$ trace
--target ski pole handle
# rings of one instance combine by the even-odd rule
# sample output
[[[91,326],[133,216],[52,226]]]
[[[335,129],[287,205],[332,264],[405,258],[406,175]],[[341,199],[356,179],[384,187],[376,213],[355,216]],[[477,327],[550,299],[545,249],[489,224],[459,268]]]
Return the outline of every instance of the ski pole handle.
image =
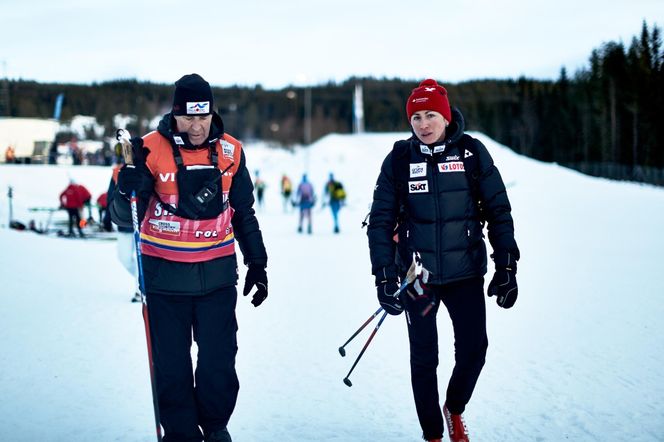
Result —
[[[122,153],[126,164],[132,166],[134,165],[133,154],[133,148],[130,139],[130,133],[125,129],[118,129],[116,132],[116,139],[120,145],[122,149]]]

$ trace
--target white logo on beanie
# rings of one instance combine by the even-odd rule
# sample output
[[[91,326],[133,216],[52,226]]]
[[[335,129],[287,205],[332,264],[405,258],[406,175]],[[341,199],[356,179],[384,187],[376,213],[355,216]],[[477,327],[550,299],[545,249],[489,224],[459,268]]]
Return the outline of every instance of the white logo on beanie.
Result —
[[[430,99],[427,97],[423,97],[419,98],[415,98],[411,101],[414,103],[424,103],[428,101]]]
[[[428,92],[433,92],[437,89],[434,87],[425,87],[425,91]]]
[[[204,101],[200,102],[186,102],[186,115],[199,114],[206,114],[210,113],[210,101]]]

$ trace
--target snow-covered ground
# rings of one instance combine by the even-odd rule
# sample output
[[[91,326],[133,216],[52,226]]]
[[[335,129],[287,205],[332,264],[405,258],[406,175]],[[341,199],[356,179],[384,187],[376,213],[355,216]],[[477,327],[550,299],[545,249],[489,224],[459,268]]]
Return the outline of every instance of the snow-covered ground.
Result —
[[[527,159],[479,134],[474,134],[488,146],[508,186],[522,259],[519,265],[520,298],[512,310],[502,310],[488,297],[489,354],[466,417],[473,441],[664,441],[664,277],[662,273],[664,189],[587,177],[564,168]],[[228,428],[236,441],[419,441],[420,432],[410,388],[405,318],[388,318],[351,377],[352,389],[341,383],[368,335],[369,329],[347,347],[348,356],[342,359],[336,350],[376,308],[365,231],[359,228],[368,208],[379,166],[395,140],[407,134],[368,134],[355,136],[330,135],[307,149],[276,150],[260,145],[246,145],[249,169],[267,181],[266,207],[258,212],[269,255],[270,298],[257,310],[243,297],[238,303],[239,336],[238,370],[241,384],[239,402]],[[139,304],[130,304],[133,282],[116,258],[115,242],[62,239],[0,229],[0,441],[151,441],[155,439],[145,340]],[[95,197],[107,187],[111,169],[98,167],[4,166],[0,168],[0,224],[7,225],[7,185],[14,186],[14,217],[26,223],[31,217],[44,222],[45,212],[27,212],[28,207],[56,206],[58,195],[71,177],[87,186]],[[342,233],[334,236],[329,211],[316,208],[313,236],[296,234],[296,213],[284,213],[279,195],[279,178],[286,172],[296,183],[305,169],[320,193],[330,171],[346,185],[349,206],[341,211]],[[441,354],[440,381],[443,392],[453,363],[451,324],[443,309],[438,316]]]

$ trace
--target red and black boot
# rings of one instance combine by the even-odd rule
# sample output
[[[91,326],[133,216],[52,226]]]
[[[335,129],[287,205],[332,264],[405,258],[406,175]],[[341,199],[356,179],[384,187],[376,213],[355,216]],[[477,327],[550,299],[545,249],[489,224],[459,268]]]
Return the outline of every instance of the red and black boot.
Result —
[[[445,405],[443,408],[443,413],[448,430],[449,437],[451,442],[469,442],[468,431],[464,420],[462,414],[452,414]]]

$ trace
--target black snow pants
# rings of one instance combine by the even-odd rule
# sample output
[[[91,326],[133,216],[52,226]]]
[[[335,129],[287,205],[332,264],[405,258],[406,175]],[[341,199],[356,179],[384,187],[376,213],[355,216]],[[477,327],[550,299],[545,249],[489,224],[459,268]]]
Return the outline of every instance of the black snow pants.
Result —
[[[239,388],[239,384],[235,369],[237,323],[235,313],[237,298],[235,286],[221,289],[205,296],[147,294],[147,298],[160,417],[165,434],[163,442],[199,442],[203,439],[199,426],[206,433],[226,427],[235,406]],[[196,368],[193,373],[191,356],[192,334],[198,348]]]
[[[79,209],[75,208],[67,208],[66,210],[68,214],[68,232],[69,236],[73,236],[74,234],[73,228],[75,227],[82,238],[83,234],[80,224],[81,224],[81,219]]]
[[[429,296],[435,300],[435,305],[425,316],[421,315],[422,302],[414,302],[405,294],[410,347],[411,379],[417,413],[425,439],[442,438],[444,427],[439,398],[437,377],[438,355],[438,339],[436,317],[441,300],[447,309],[453,325],[454,334],[455,364],[446,393],[446,404],[452,414],[461,414],[469,401],[483,366],[488,345],[486,330],[486,315],[483,285],[483,278],[479,277],[445,285],[429,285]]]

